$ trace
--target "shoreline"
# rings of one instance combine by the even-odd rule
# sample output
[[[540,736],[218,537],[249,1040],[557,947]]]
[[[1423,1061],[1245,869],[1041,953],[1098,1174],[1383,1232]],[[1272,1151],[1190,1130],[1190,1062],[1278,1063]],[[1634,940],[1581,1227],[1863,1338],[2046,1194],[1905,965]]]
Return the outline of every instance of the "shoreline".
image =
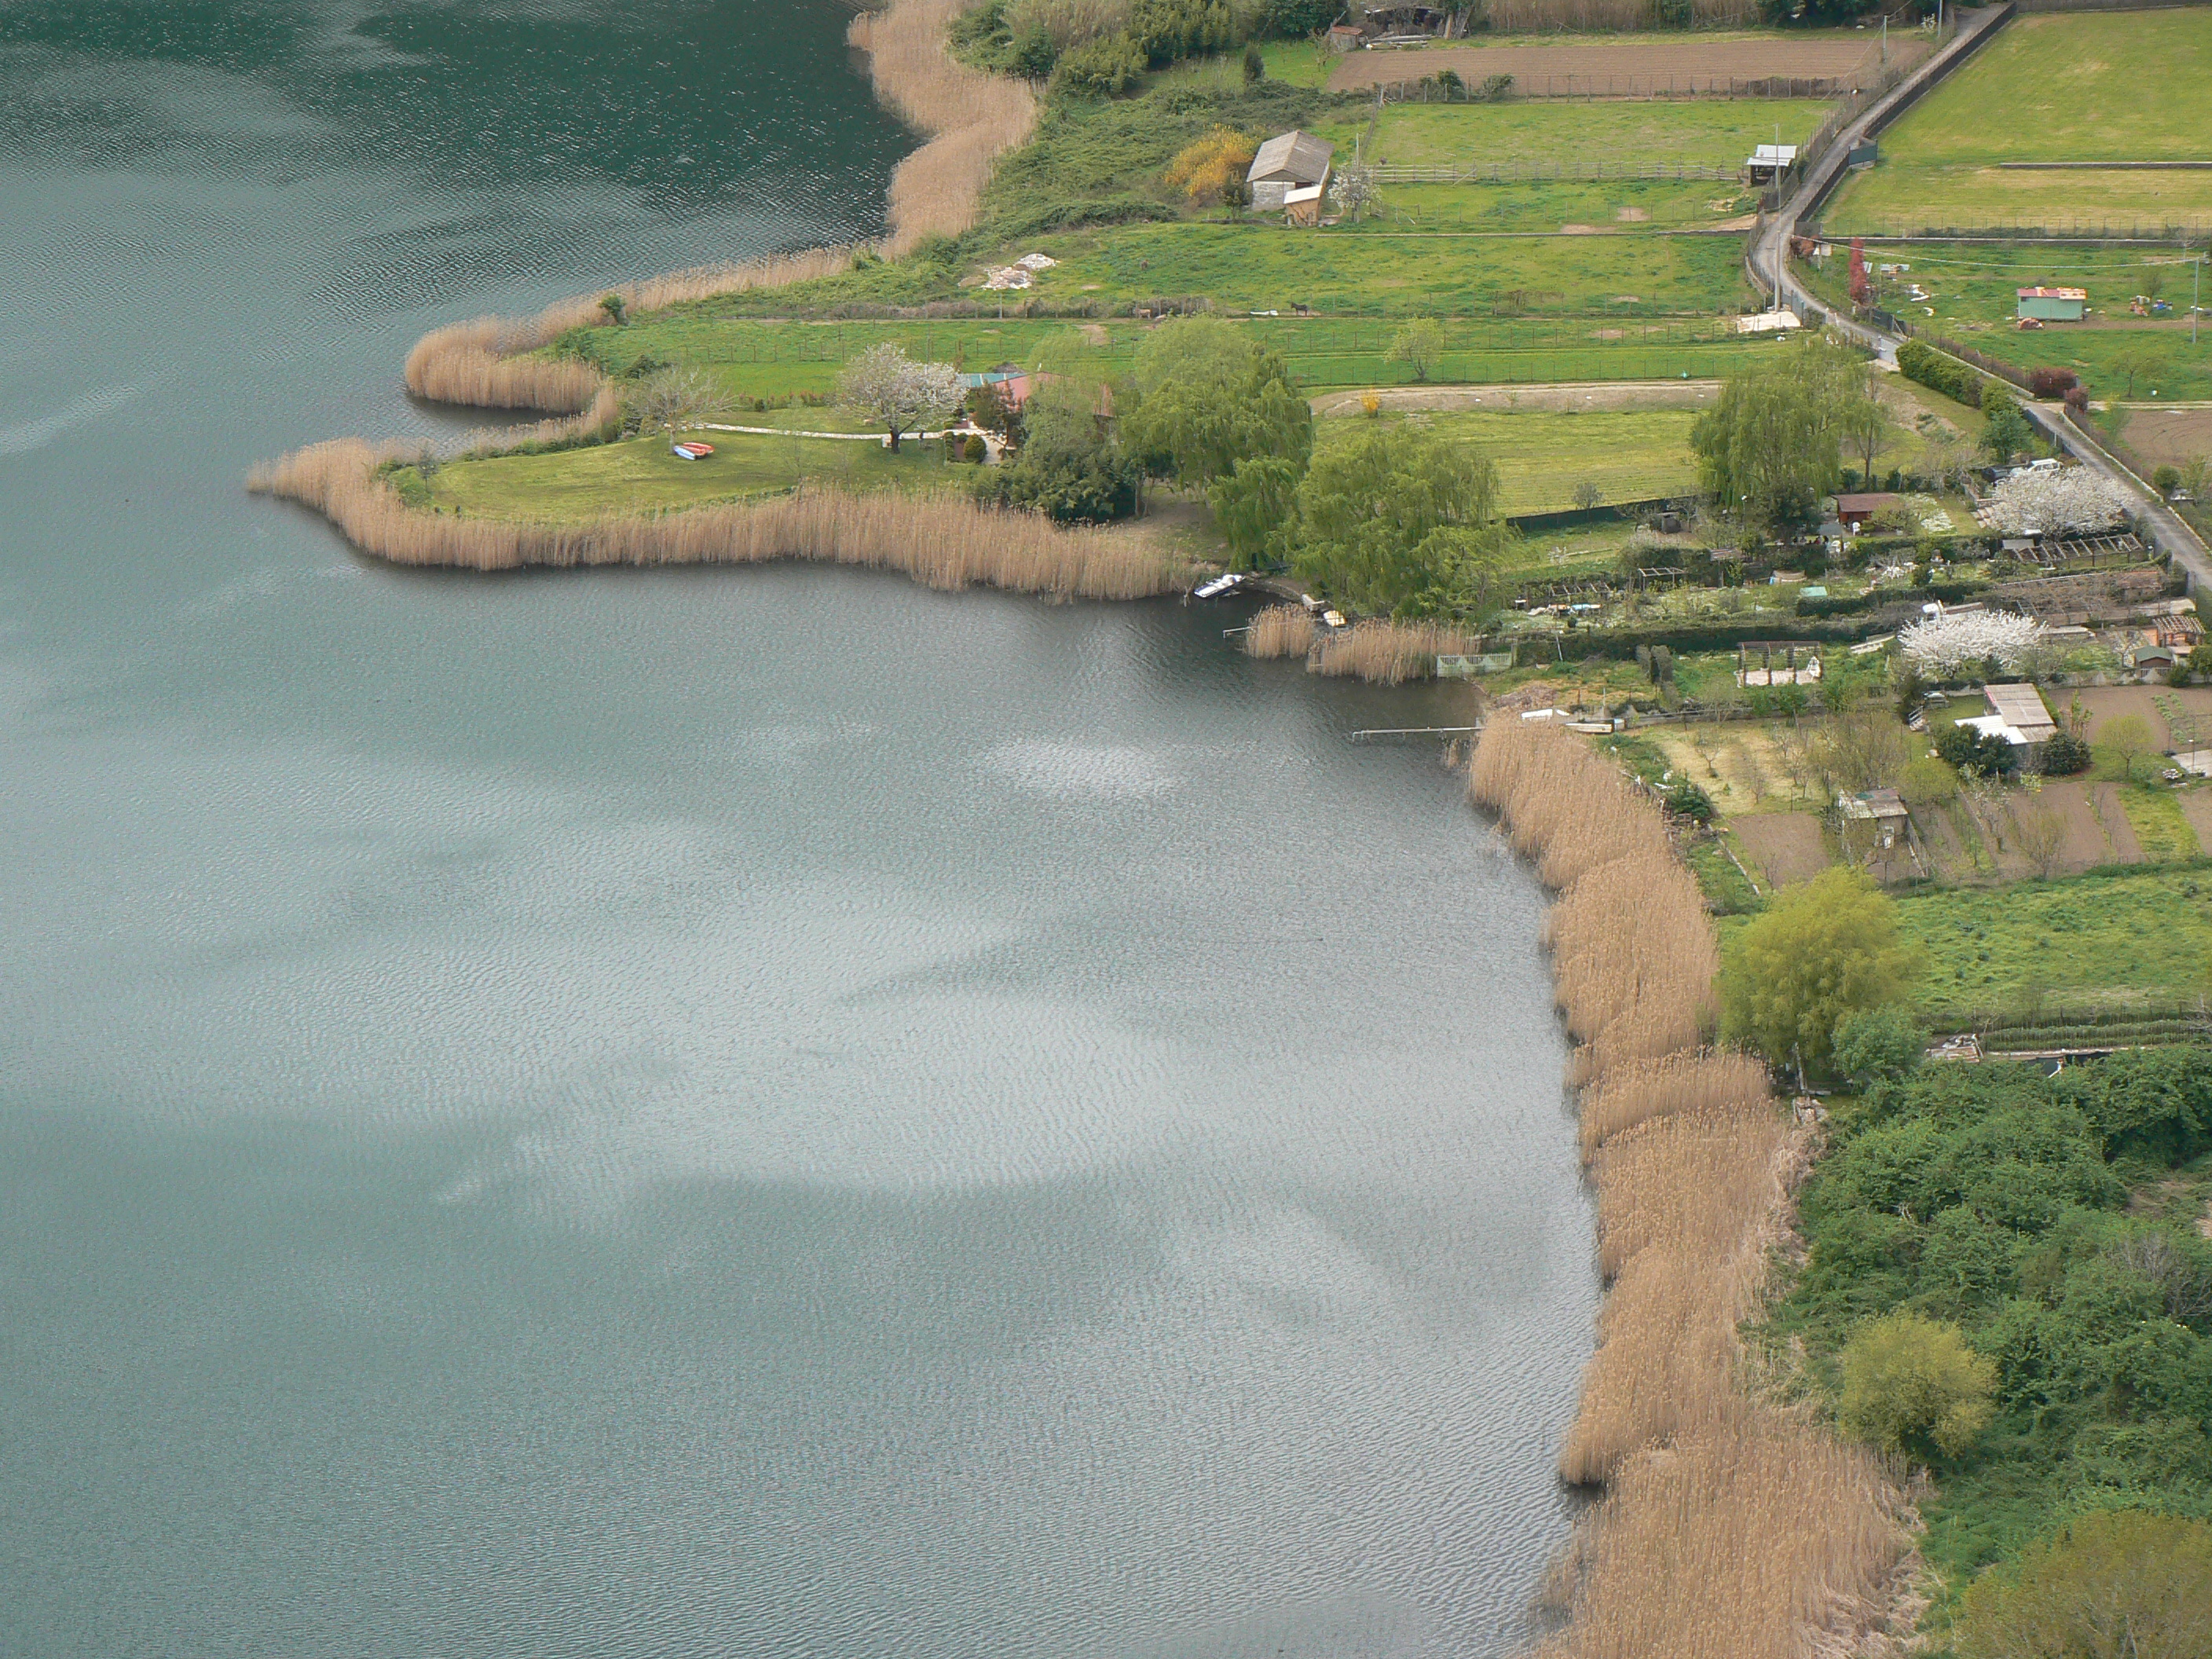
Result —
[[[1695,882],[1675,853],[1661,813],[1600,756],[1565,732],[1513,719],[1486,721],[1469,768],[1468,798],[1490,811],[1555,898],[1543,933],[1572,1051],[1566,1079],[1577,1091],[1580,1147],[1595,1195],[1602,1304],[1576,1419],[1558,1455],[1563,1481],[1603,1489],[1548,1573],[1540,1604],[1568,1622],[1540,1651],[1556,1659],[1644,1659],[1658,1653],[1780,1656],[1848,1641],[1888,1625],[1913,1567],[1911,1509],[1879,1456],[1844,1442],[1804,1410],[1773,1401],[1736,1329],[1762,1305],[1771,1249],[1790,1236],[1790,1194],[1814,1152],[1809,1128],[1782,1115],[1759,1061],[1705,1046],[1718,963],[1717,939]]]

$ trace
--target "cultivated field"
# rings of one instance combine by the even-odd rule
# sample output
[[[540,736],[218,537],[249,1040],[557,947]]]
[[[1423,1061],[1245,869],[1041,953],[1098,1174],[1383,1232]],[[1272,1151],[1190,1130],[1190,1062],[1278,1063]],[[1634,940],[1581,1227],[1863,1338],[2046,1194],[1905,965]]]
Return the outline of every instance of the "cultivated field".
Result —
[[[1777,78],[1817,79],[1847,86],[1879,70],[1878,47],[1863,33],[1772,34],[1597,37],[1573,43],[1508,43],[1350,53],[1327,82],[1330,89],[1341,91],[1416,81],[1449,68],[1471,84],[1500,74],[1512,75],[1516,97],[1689,94],[1728,90],[1733,83]],[[1915,62],[1929,50],[1924,38],[1899,33],[1889,43],[1889,60],[1893,65]]]
[[[2212,10],[2185,9],[2112,14],[2046,15],[2019,17],[1881,137],[1881,163],[1844,185],[1824,219],[1829,233],[1910,234],[1929,228],[1967,229],[2019,223],[2051,225],[2212,224],[2212,170],[2019,169],[2002,163],[2209,161],[2204,88],[2212,82]]]
[[[2152,464],[2171,463],[2179,467],[2197,457],[2212,456],[2212,408],[2165,410],[2137,407],[2131,410],[2123,436],[2127,446]]]

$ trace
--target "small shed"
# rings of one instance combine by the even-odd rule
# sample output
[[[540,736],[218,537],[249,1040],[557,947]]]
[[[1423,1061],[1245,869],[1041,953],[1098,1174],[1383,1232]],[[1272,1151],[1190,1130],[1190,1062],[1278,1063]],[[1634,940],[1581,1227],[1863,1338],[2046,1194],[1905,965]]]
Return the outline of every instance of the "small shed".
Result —
[[[1744,172],[1751,183],[1771,183],[1796,164],[1798,153],[1797,145],[1759,144],[1744,165]]]
[[[1848,837],[1850,827],[1857,824],[1870,825],[1870,853],[1890,853],[1910,835],[1910,813],[1898,790],[1888,787],[1856,793],[1842,793],[1836,803]]]
[[[2018,319],[2044,321],[2080,321],[2084,319],[2087,295],[2085,289],[2065,287],[2035,287],[2016,289]]]
[[[1991,715],[2002,723],[1998,733],[2014,746],[2037,750],[2057,732],[2057,726],[2035,685],[2027,683],[1990,684],[1984,687],[1984,698]]]
[[[1252,206],[1260,210],[1285,209],[1286,195],[1294,189],[1326,185],[1331,172],[1334,146],[1314,136],[1295,129],[1267,139],[1259,148],[1247,175],[1253,191]]]
[[[1284,204],[1287,222],[1293,225],[1313,227],[1318,226],[1325,193],[1325,185],[1317,184],[1291,188],[1285,194]]]
[[[1888,492],[1839,494],[1835,499],[1835,516],[1851,533],[1857,533],[1871,520],[1881,513],[1903,507],[1902,496]]]

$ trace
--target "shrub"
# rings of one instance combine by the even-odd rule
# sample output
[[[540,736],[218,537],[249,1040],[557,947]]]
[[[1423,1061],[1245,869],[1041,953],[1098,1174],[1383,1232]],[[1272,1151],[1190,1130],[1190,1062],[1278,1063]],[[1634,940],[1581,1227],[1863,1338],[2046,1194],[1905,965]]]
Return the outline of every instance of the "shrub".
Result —
[[[1695,781],[1685,779],[1673,786],[1662,799],[1669,814],[1703,824],[1710,823],[1715,810],[1710,796]]]
[[[1969,1447],[1991,1419],[1997,1376],[1995,1364],[1969,1349],[1958,1327],[1910,1312],[1895,1314],[1865,1323],[1854,1334],[1843,1355],[1844,1387],[1838,1417],[1845,1431],[1894,1453],[1924,1439],[1948,1455],[1958,1455]]]
[[[1145,71],[1145,54],[1127,34],[1102,38],[1075,48],[1060,58],[1054,73],[1054,87],[1079,95],[1112,96],[1126,92]]]
[[[2087,769],[2093,758],[2090,744],[2072,733],[2061,730],[2045,742],[2039,764],[2042,774],[2051,776],[2069,776],[2077,775]]]
[[[2028,378],[2028,388],[2032,396],[2040,401],[2059,397],[2081,385],[2077,375],[2072,369],[2046,367],[2030,369]]]
[[[2171,464],[2161,464],[2154,470],[2151,481],[2154,486],[2161,495],[2170,495],[2181,487],[2182,477],[2179,468]]]
[[[1969,407],[1980,407],[1983,377],[1969,368],[1919,342],[1908,340],[1898,346],[1896,356],[1899,369],[1908,378]]]
[[[1910,763],[1905,769],[1899,785],[1901,796],[1913,807],[1941,805],[1957,798],[1960,780],[1954,769],[1937,759],[1923,757]]]
[[[2124,1655],[2130,1659],[2183,1659],[2212,1651],[2212,1523],[2124,1510],[2081,1516],[2027,1551],[2014,1571],[1988,1573],[1968,1588],[1961,1601],[1955,1648],[1961,1659],[2071,1659],[2077,1655]]]
[[[2013,746],[2001,736],[1983,733],[1970,726],[1958,724],[1942,733],[1936,744],[1937,756],[1946,765],[1984,777],[2000,776],[2013,770],[2018,763]]]
[[[1903,1006],[1893,1004],[1848,1015],[1837,1024],[1833,1040],[1837,1069],[1854,1084],[1863,1088],[1878,1079],[1893,1079],[1904,1076],[1921,1064],[1929,1035]]]
[[[988,447],[984,439],[979,434],[971,434],[966,440],[962,450],[962,459],[969,464],[982,465],[988,459]]]
[[[1720,976],[1723,1039],[1748,1042],[1778,1065],[1796,1054],[1808,1069],[1823,1070],[1829,1058],[1833,1030],[1844,1016],[1893,1000],[1902,986],[1909,957],[1898,943],[1895,905],[1862,872],[1832,866],[1802,885],[1788,890],[1735,939]]]

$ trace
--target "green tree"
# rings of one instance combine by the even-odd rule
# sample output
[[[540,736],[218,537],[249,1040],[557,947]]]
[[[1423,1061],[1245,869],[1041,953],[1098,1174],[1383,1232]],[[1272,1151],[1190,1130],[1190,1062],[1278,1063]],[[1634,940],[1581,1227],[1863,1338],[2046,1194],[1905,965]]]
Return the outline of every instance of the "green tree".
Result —
[[[1495,465],[1471,446],[1451,442],[1421,427],[1389,423],[1365,427],[1317,452],[1297,492],[1299,545],[1293,565],[1304,578],[1354,605],[1388,612],[1425,592],[1463,591],[1479,583],[1479,572],[1511,543],[1511,531],[1497,520],[1498,480]]]
[[[2108,359],[2112,368],[2124,376],[2125,386],[2124,396],[2133,398],[2138,380],[2150,385],[2164,375],[2166,368],[2166,354],[2154,343],[2130,344]]]
[[[1411,369],[1417,382],[1425,382],[1441,362],[1445,347],[1445,334],[1442,325],[1435,318],[1415,318],[1396,331],[1390,343],[1388,356],[1390,361],[1405,362]]]
[[[1240,566],[1281,562],[1287,556],[1290,526],[1293,520],[1303,467],[1279,456],[1259,456],[1238,461],[1232,473],[1217,477],[1208,489],[1208,499],[1234,558]]]
[[[1778,1065],[1796,1054],[1809,1070],[1823,1070],[1830,1058],[1833,1030],[1845,1015],[1890,1002],[1899,994],[1911,962],[1898,941],[1894,904],[1863,872],[1832,866],[1802,885],[1784,890],[1769,908],[1740,933],[1726,956],[1720,983],[1724,1039],[1751,1044]]]
[[[1928,1032],[1899,1005],[1889,1004],[1846,1015],[1835,1027],[1832,1043],[1837,1071],[1862,1089],[1880,1079],[1893,1079],[1906,1075],[1922,1062],[1929,1038]]]
[[[1698,460],[1701,486],[1723,513],[1740,517],[1747,533],[1790,536],[1811,526],[1819,498],[1834,489],[1841,477],[1841,443],[1856,412],[1869,398],[1861,360],[1848,349],[1818,339],[1808,339],[1760,352],[1753,368],[1729,376],[1716,404],[1698,416],[1690,440]]]
[[[1971,1350],[1957,1326],[1905,1311],[1869,1322],[1855,1331],[1842,1356],[1844,1386],[1838,1409],[1838,1421],[1847,1432],[1895,1452],[1924,1438],[1947,1455],[1956,1456],[1972,1444],[1993,1416],[1997,1374],[1993,1362]]]
[[[1991,461],[2002,463],[2029,447],[2033,439],[2033,430],[2014,400],[2008,395],[1992,390],[1984,396],[1984,409],[1988,420],[1981,441],[1983,451]]]
[[[1107,406],[1104,383],[1095,376],[1060,373],[1040,380],[1022,410],[1024,441],[1017,460],[986,471],[975,485],[980,498],[998,504],[1039,512],[1062,522],[1097,522],[1126,517],[1136,509],[1139,469],[1123,452],[1103,412]]]
[[[2154,750],[2154,738],[2147,720],[2142,715],[2128,714],[2106,722],[2094,745],[2116,763],[2123,777],[2132,781],[2139,759]]]
[[[1313,447],[1310,406],[1291,382],[1285,362],[1222,319],[1200,317],[1170,320],[1151,332],[1139,348],[1133,375],[1121,399],[1121,442],[1153,477],[1169,477],[1182,487],[1206,486],[1233,472],[1241,461],[1264,456],[1286,461],[1302,476]]]
[[[2212,1650],[2212,1523],[2125,1510],[2080,1516],[2053,1537],[2030,1547],[2013,1570],[1988,1572],[1968,1587],[1961,1601],[1954,1644],[1960,1659],[2197,1659]]]

